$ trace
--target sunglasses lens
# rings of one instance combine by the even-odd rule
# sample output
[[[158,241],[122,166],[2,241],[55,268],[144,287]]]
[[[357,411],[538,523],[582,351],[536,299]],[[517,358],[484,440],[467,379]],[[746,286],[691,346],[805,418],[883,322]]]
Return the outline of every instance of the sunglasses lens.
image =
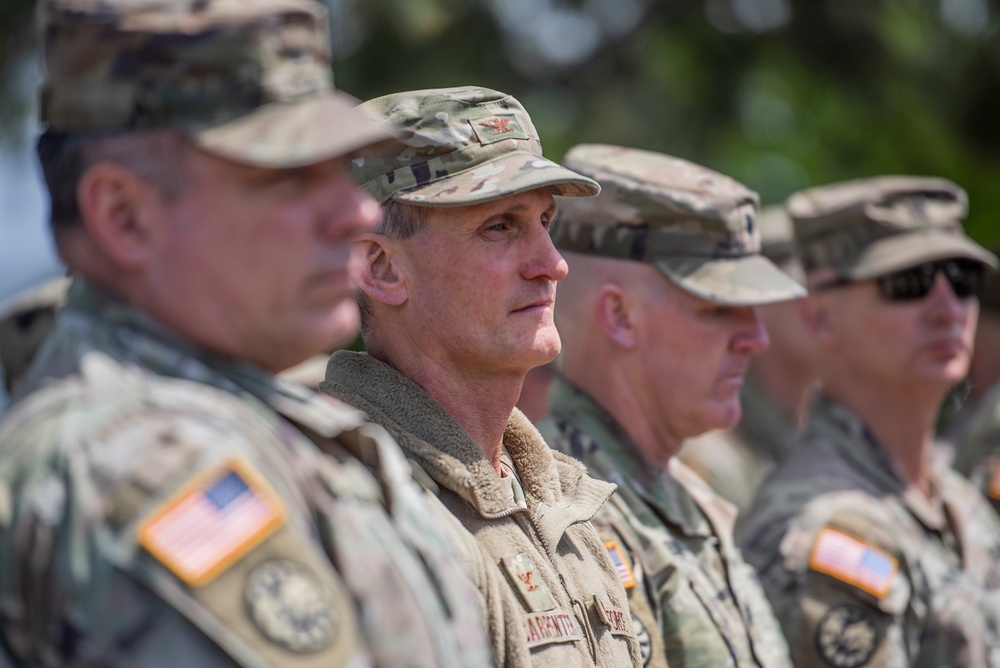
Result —
[[[979,297],[982,291],[984,279],[984,267],[978,263],[962,260],[949,262],[942,267],[956,296],[962,299],[974,296]]]
[[[938,270],[943,272],[956,296],[961,299],[980,295],[983,287],[984,269],[981,264],[968,260],[953,260],[940,263],[927,263],[878,278],[877,282],[882,296],[888,301],[908,301],[925,298],[932,290]]]
[[[878,278],[878,286],[883,297],[890,301],[908,301],[923,298],[928,294],[933,286],[936,270],[935,265],[926,264],[886,275]]]

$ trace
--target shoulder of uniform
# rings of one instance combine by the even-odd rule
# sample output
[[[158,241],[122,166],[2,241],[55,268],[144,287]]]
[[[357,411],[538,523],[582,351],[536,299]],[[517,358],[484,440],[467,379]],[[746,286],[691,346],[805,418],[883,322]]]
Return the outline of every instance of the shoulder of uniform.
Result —
[[[907,596],[909,589],[901,572],[909,568],[906,547],[900,539],[892,510],[880,499],[856,491],[822,496],[810,503],[790,522],[779,548],[784,569],[792,573],[813,573],[851,591],[860,597],[887,609],[893,608]]]

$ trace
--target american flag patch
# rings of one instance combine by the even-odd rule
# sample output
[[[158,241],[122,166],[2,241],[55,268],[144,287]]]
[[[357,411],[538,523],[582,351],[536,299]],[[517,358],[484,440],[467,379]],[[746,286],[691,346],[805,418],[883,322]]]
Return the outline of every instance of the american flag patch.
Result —
[[[879,598],[883,597],[888,591],[898,568],[898,561],[887,553],[871,544],[842,531],[827,527],[821,531],[812,551],[809,562],[811,568],[857,587]]]
[[[263,481],[247,463],[237,460],[228,462],[197,477],[157,509],[137,527],[137,536],[140,544],[186,583],[196,587],[205,585],[283,525],[284,517],[281,504]]]
[[[632,571],[622,552],[620,547],[617,541],[607,541],[605,546],[613,563],[624,588],[629,589],[636,585],[636,580]]]

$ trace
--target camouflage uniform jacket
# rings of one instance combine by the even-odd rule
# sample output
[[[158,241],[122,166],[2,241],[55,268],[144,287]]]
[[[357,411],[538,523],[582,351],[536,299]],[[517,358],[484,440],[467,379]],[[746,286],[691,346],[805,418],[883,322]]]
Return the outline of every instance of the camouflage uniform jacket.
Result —
[[[954,438],[955,448],[954,468],[966,476],[986,495],[996,511],[1000,514],[1000,385],[998,383],[963,422],[963,430]]]
[[[481,634],[474,589],[454,574],[459,562],[428,518],[426,499],[396,445],[358,411],[296,386],[282,384],[257,368],[189,346],[126,304],[81,281],[72,287],[68,305],[26,377],[22,390],[0,428],[0,638],[20,666],[227,666],[486,665],[489,648]]]
[[[539,426],[544,437],[556,449],[582,460],[592,475],[619,484],[619,491],[594,520],[627,588],[633,614],[649,633],[643,660],[644,665],[663,665],[663,656],[671,668],[730,666],[790,667],[787,647],[753,571],[744,561],[732,541],[733,506],[718,497],[683,464],[672,459],[668,471],[645,464],[637,448],[624,429],[593,400],[558,376],[550,391],[550,416]]]
[[[321,389],[363,409],[374,421],[384,426],[438,487],[437,523],[449,527],[479,588],[498,666],[634,666],[639,659],[639,649],[628,613],[626,596],[610,559],[589,520],[613,493],[614,486],[589,478],[579,463],[552,452],[524,416],[514,409],[503,437],[508,478],[501,478],[465,430],[422,389],[387,364],[363,354],[343,351],[333,354]]]
[[[1000,666],[1000,647],[997,635],[1000,612],[1000,527],[993,512],[967,480],[942,466],[933,466],[930,478],[931,497],[905,484],[894,466],[855,415],[822,396],[815,401],[808,426],[794,452],[761,486],[757,499],[740,521],[737,537],[749,561],[756,566],[791,646],[793,659],[798,665],[849,668],[859,666],[898,667]]]
[[[678,457],[721,496],[735,505],[741,513],[749,506],[760,483],[771,470],[788,456],[796,438],[795,428],[782,416],[776,407],[748,376],[741,395],[742,413],[741,421],[734,429],[714,431],[686,441]]]

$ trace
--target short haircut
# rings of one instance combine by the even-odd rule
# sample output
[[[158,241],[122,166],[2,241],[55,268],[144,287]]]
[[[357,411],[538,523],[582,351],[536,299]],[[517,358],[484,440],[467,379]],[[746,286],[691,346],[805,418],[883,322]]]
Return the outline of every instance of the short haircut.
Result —
[[[426,223],[428,216],[427,208],[393,201],[389,201],[383,205],[383,213],[379,223],[374,228],[373,232],[395,239],[406,240],[417,234]],[[371,306],[362,290],[356,290],[355,294],[360,314],[361,333],[363,341],[368,345],[371,337],[373,324]]]
[[[104,133],[67,133],[47,131],[38,139],[37,152],[51,200],[50,225],[58,245],[61,233],[82,226],[81,214],[77,199],[77,190],[84,173],[98,162],[109,161],[120,165],[162,189],[166,197],[173,198],[179,195],[184,182],[180,160],[186,141],[181,134],[168,130]]]

